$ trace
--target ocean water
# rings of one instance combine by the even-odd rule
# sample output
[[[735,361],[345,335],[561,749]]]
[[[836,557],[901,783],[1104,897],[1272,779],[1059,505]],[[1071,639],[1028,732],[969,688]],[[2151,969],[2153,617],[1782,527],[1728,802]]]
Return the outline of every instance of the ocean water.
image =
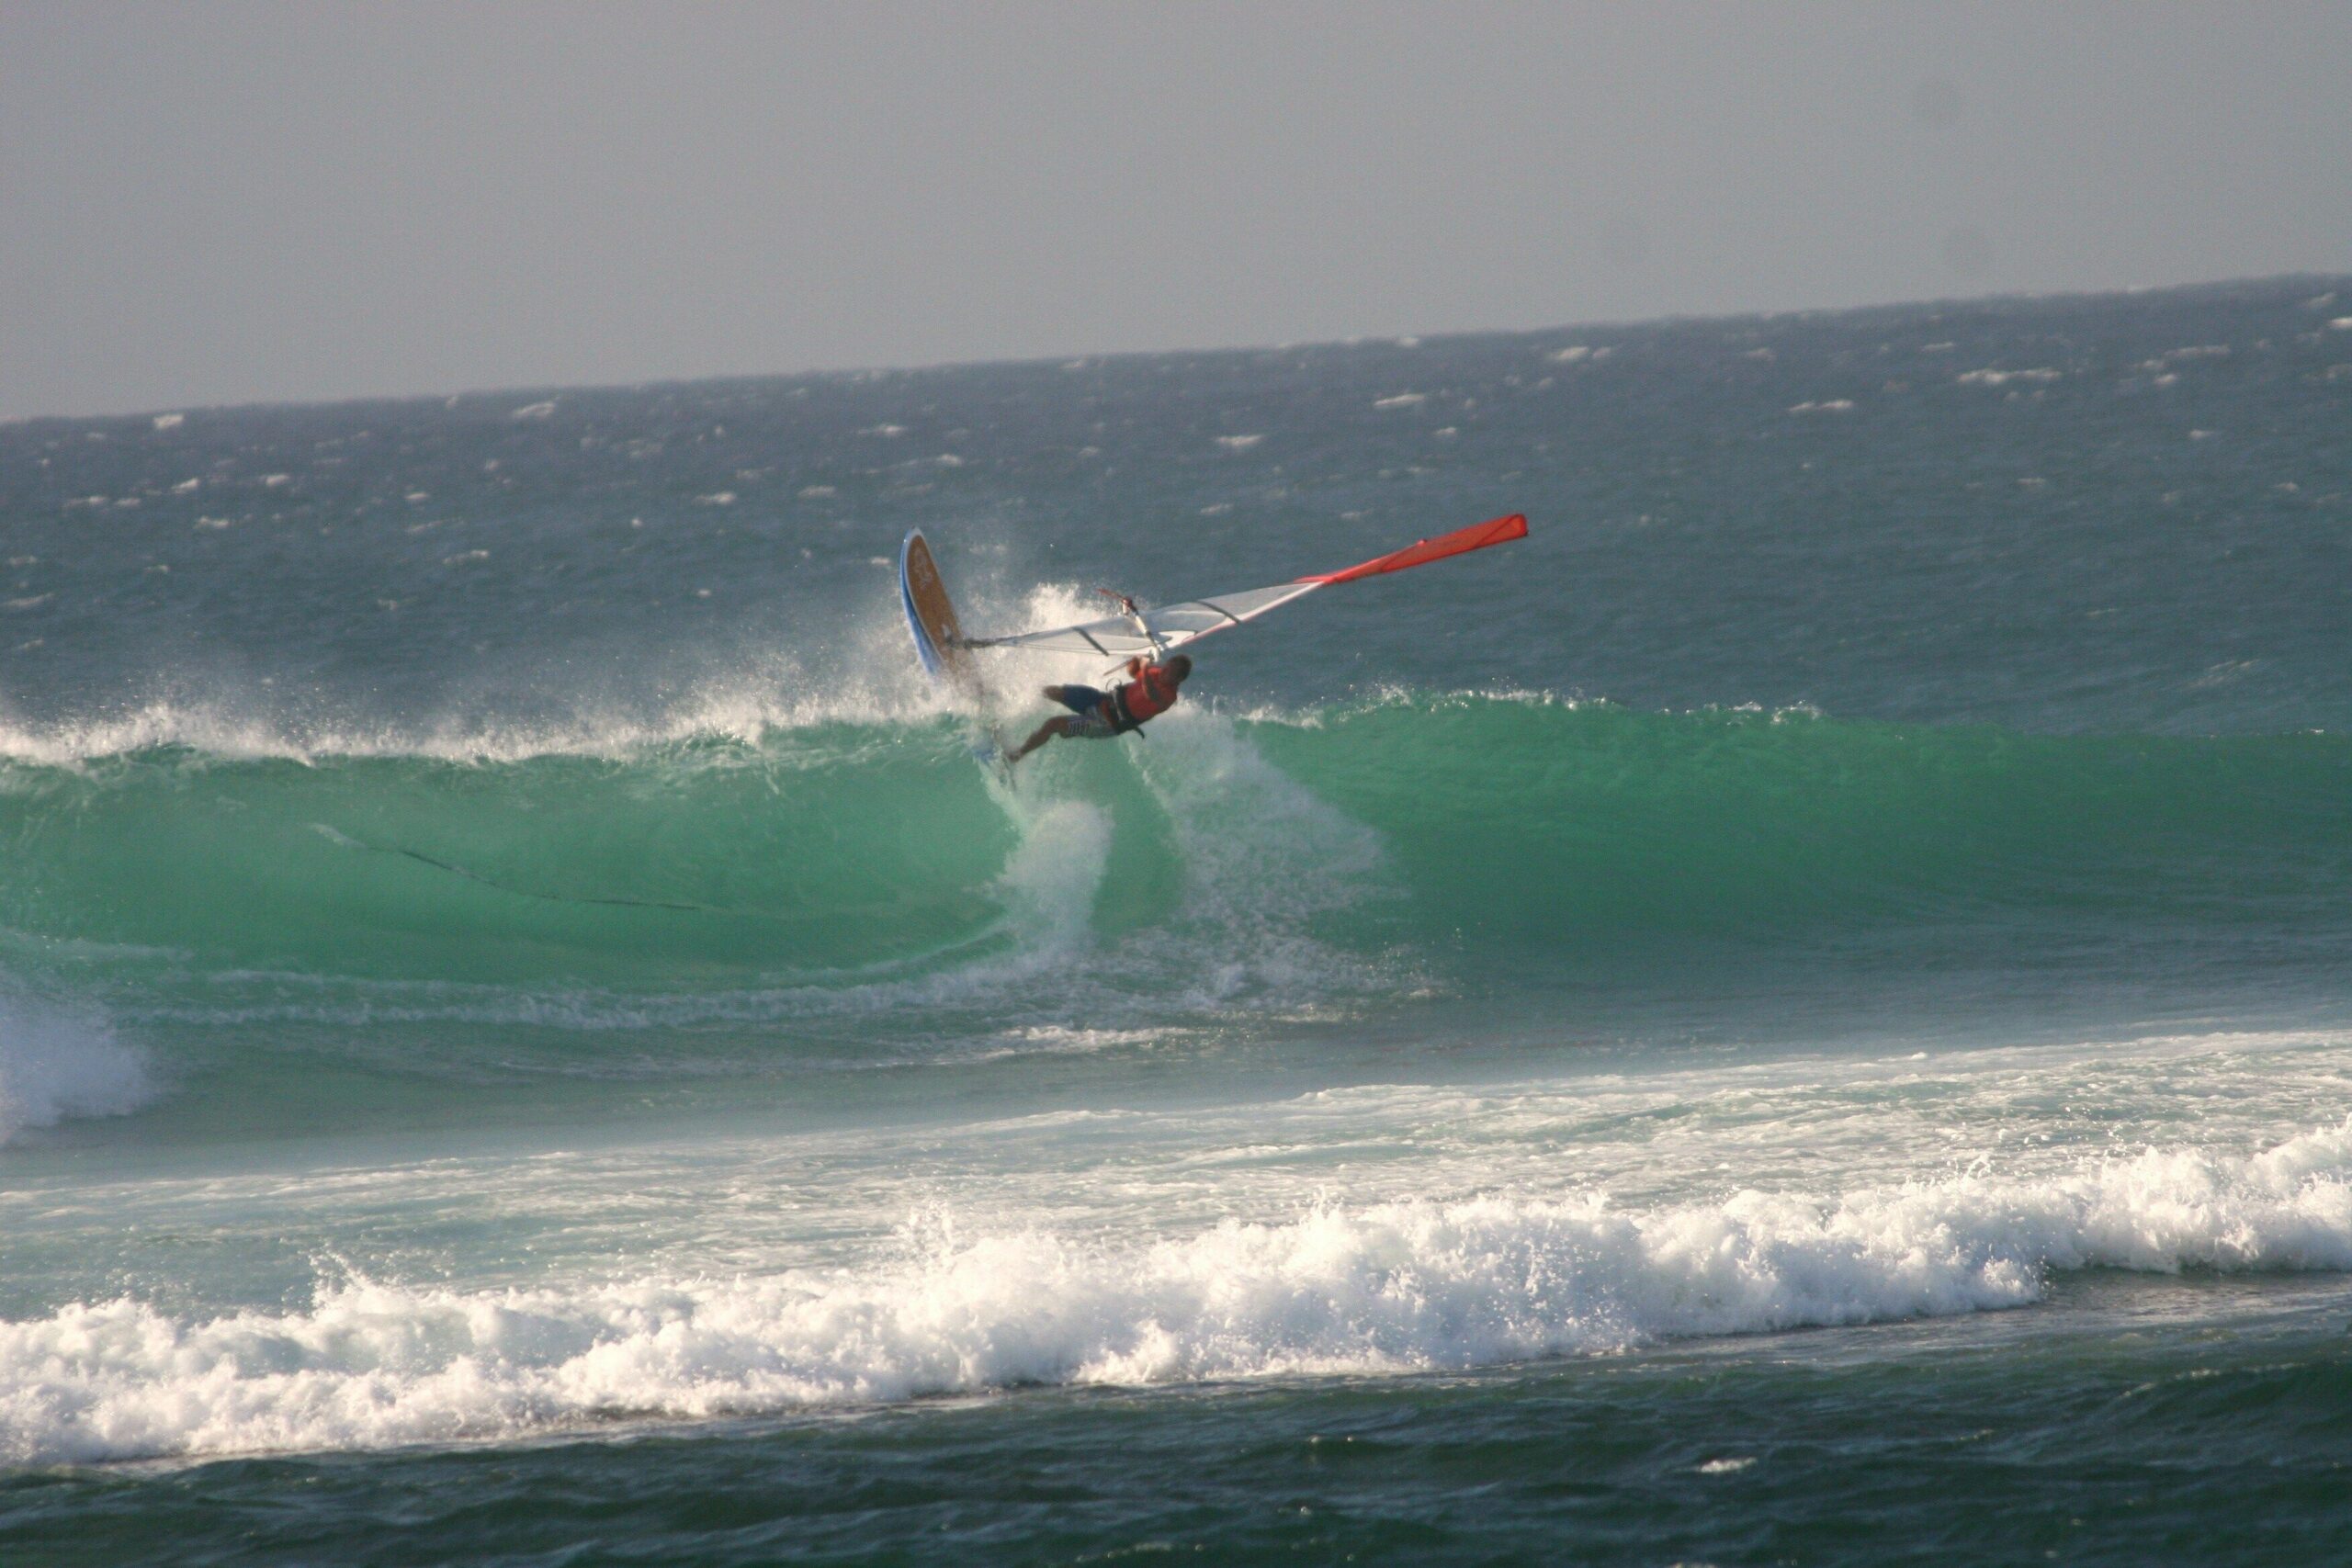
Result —
[[[1006,1562],[2323,1562],[2352,1549],[2352,280],[2300,278],[2164,292],[1032,364],[15,423],[0,442],[0,1560],[46,1563]],[[889,570],[904,531],[925,528],[970,628],[1007,631],[1080,617],[1105,583],[1159,601],[1283,581],[1515,510],[1526,542],[1320,595],[1201,648],[1185,702],[1137,739],[1049,747],[1003,786],[914,664]],[[1000,658],[1002,722],[1043,716],[1035,685],[1098,670]]]

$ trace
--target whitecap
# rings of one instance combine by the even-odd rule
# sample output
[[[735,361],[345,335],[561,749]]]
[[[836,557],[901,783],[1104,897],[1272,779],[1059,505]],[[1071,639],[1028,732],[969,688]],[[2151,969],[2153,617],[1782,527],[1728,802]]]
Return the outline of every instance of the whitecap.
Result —
[[[2062,378],[2064,373],[2054,368],[2036,367],[2011,371],[1990,368],[1983,368],[1959,374],[1956,378],[1959,384],[1995,387],[2002,386],[2013,380],[2044,384]]]

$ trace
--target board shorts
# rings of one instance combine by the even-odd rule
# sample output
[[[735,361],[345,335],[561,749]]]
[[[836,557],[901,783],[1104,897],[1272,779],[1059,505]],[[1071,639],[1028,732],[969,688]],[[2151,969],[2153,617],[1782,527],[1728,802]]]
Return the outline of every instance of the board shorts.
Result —
[[[1107,715],[1108,695],[1097,689],[1086,685],[1067,684],[1058,687],[1056,699],[1074,715],[1065,732],[1066,739],[1108,739],[1117,736],[1117,728]]]

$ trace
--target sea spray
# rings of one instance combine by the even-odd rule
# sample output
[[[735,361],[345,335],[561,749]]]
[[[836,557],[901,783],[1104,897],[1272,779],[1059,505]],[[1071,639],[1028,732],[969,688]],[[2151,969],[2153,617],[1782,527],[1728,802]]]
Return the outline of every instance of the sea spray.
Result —
[[[1241,1000],[1293,1009],[1380,985],[1402,985],[1402,975],[1383,973],[1374,953],[1347,953],[1316,933],[1325,916],[1395,895],[1400,890],[1387,878],[1379,832],[1319,799],[1311,789],[1268,761],[1250,730],[1219,712],[1181,709],[1154,726],[1152,742],[1134,752],[1134,764],[1170,824],[1183,874],[1183,888],[1168,914],[1170,925],[1193,937],[1177,950],[1193,971],[1170,976],[1170,983],[1204,1011]]]
[[[0,988],[0,1145],[28,1127],[49,1127],[67,1118],[127,1114],[148,1101],[154,1091],[142,1055],[117,1040],[113,1029],[93,1007],[59,1006]]]

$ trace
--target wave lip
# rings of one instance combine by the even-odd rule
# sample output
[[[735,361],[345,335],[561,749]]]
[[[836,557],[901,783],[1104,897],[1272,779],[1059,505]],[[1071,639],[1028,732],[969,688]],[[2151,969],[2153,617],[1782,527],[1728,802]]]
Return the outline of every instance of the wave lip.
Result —
[[[0,997],[0,1146],[28,1127],[46,1127],[71,1117],[118,1115],[138,1109],[154,1093],[141,1054],[117,1041],[105,1021],[26,1000]]]
[[[755,746],[770,734],[877,718],[902,724],[926,723],[947,710],[934,698],[859,688],[819,695],[791,696],[760,682],[718,683],[698,689],[662,712],[583,711],[553,717],[501,718],[452,716],[423,724],[311,721],[227,705],[185,705],[163,701],[99,717],[37,724],[0,718],[0,761],[71,769],[107,760],[178,750],[212,761],[288,761],[307,763],[342,758],[414,758],[456,763],[514,763],[550,757],[631,758],[648,751],[715,739]]]
[[[935,1214],[908,1235],[900,1257],[864,1267],[728,1281],[684,1280],[472,1292],[356,1280],[323,1289],[310,1310],[183,1321],[128,1297],[0,1325],[0,1459],[23,1463],[491,1438],[597,1419],[770,1413],[1046,1383],[1143,1383],[1461,1368],[1548,1354],[1605,1352],[1665,1339],[1994,1310],[2034,1302],[2052,1269],[2339,1269],[2352,1267],[2352,1122],[2249,1156],[2188,1147],[2096,1162],[2046,1180],[1970,1177],[1860,1190],[1832,1201],[1752,1191],[1644,1213],[1613,1211],[1604,1198],[1414,1200],[1351,1209],[1324,1203],[1278,1224],[1229,1222],[1192,1236],[1154,1241],[1080,1241],[1035,1227],[963,1236],[956,1214]]]

